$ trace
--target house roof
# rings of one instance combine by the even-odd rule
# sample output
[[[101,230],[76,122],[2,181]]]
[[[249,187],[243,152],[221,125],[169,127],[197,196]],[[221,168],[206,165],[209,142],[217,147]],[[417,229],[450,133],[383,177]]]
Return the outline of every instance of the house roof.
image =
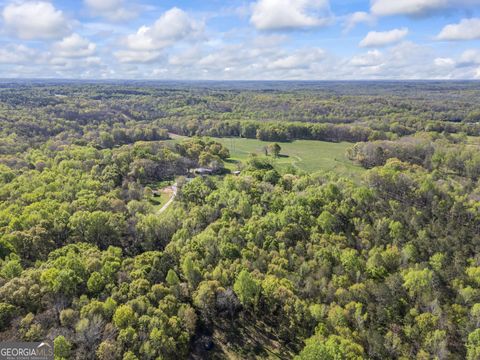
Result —
[[[197,168],[193,170],[196,172],[206,172],[210,173],[214,171],[213,170],[208,168]]]

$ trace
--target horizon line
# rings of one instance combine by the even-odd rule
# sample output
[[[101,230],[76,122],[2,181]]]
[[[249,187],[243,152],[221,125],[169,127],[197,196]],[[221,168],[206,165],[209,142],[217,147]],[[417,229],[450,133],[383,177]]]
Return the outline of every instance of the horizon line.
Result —
[[[294,79],[212,79],[142,79],[120,78],[103,79],[87,78],[18,78],[4,78],[0,77],[0,82],[13,81],[58,81],[93,82],[113,82],[117,81],[132,82],[218,82],[286,82],[303,82],[307,83],[324,82],[440,82],[480,82],[480,79],[429,79],[416,78],[414,79],[347,79],[316,79],[312,80]]]

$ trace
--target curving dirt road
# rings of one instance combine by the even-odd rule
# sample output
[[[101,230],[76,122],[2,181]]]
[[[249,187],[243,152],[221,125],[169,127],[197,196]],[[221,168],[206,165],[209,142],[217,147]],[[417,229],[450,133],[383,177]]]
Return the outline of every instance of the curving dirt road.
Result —
[[[175,183],[170,187],[172,190],[172,195],[168,201],[158,210],[157,214],[160,214],[167,210],[169,206],[173,203],[175,196],[176,198],[177,192],[177,183]]]

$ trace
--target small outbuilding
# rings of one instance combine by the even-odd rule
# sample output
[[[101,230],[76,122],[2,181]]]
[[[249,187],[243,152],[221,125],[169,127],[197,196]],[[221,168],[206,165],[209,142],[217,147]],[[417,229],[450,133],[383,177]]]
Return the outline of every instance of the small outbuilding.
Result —
[[[196,175],[202,176],[206,176],[213,175],[214,173],[214,171],[212,169],[208,168],[195,168],[197,169],[193,169],[193,173]]]

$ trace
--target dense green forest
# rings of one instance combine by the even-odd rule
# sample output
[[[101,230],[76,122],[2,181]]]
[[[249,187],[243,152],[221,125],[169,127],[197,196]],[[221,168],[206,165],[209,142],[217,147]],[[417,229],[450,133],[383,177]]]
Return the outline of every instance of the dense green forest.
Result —
[[[164,83],[2,82],[0,90],[0,340],[54,341],[56,359],[295,359],[299,360],[384,359],[480,359],[480,137],[480,86],[479,82],[237,83]],[[351,142],[346,155],[367,170],[358,180],[320,169],[307,173],[295,167],[277,167],[275,158],[282,156],[282,143],[298,139]],[[227,142],[214,137],[256,138],[265,141],[265,154],[253,154],[233,167]],[[167,182],[179,189],[171,206],[162,213],[155,207],[154,198]],[[192,176],[192,168],[211,169],[212,176]]]

